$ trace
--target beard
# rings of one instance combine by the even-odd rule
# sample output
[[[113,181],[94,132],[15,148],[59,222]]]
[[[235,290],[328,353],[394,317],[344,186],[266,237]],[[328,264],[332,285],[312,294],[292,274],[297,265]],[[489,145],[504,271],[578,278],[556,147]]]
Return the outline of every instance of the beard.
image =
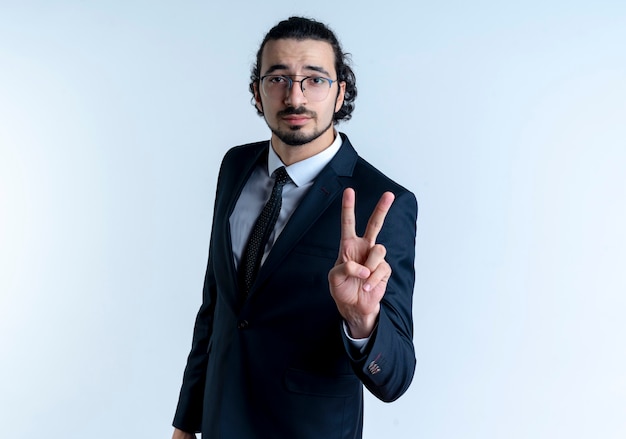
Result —
[[[316,128],[310,133],[304,133],[301,126],[293,126],[287,129],[281,129],[268,125],[273,134],[277,136],[282,142],[290,146],[301,146],[309,143],[315,140],[325,133],[328,129],[332,127],[333,123],[332,118],[323,129]],[[317,113],[309,111],[302,107],[296,108],[291,107],[281,111],[276,115],[279,120],[282,116],[289,115],[305,114],[313,119],[317,119]]]

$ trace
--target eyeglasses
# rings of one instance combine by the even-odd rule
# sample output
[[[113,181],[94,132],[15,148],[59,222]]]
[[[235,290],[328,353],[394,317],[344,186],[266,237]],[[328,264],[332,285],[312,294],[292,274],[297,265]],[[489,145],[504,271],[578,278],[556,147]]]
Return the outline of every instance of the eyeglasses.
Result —
[[[306,76],[299,80],[293,80],[290,76],[280,75],[266,75],[260,78],[262,90],[265,96],[275,99],[284,99],[292,88],[294,82],[299,83],[303,94],[309,101],[322,101],[328,96],[330,88],[338,80],[333,80],[328,78],[317,76]],[[290,75],[295,77],[300,75]]]

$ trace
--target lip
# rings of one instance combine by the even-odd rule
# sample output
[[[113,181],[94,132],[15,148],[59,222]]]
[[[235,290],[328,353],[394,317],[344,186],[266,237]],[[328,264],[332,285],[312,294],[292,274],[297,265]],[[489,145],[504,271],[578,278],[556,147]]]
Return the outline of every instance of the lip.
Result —
[[[290,115],[288,116],[284,116],[282,119],[287,123],[291,125],[303,125],[307,123],[311,118],[303,115]]]

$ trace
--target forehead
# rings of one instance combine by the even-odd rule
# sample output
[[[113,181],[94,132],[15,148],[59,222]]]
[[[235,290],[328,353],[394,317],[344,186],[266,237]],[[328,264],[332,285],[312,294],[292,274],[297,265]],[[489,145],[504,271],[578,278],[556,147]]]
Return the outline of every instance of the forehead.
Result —
[[[302,71],[313,70],[307,67],[314,67],[321,68],[334,75],[335,69],[335,55],[332,47],[328,42],[310,39],[298,40],[292,39],[269,40],[264,47],[261,59],[261,71],[264,75],[269,69],[278,70],[284,70],[294,74]],[[281,66],[284,68],[275,69]]]

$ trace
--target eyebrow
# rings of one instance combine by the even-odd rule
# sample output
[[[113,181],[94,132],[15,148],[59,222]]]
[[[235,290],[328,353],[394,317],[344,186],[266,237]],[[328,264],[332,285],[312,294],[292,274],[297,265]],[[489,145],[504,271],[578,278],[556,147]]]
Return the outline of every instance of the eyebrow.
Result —
[[[266,75],[271,74],[278,70],[286,70],[290,69],[286,65],[282,64],[276,64],[271,66],[266,70],[264,74]],[[328,71],[327,71],[323,68],[319,66],[309,65],[303,67],[304,70],[311,70],[316,72],[321,73],[329,77],[330,77],[330,75]]]

